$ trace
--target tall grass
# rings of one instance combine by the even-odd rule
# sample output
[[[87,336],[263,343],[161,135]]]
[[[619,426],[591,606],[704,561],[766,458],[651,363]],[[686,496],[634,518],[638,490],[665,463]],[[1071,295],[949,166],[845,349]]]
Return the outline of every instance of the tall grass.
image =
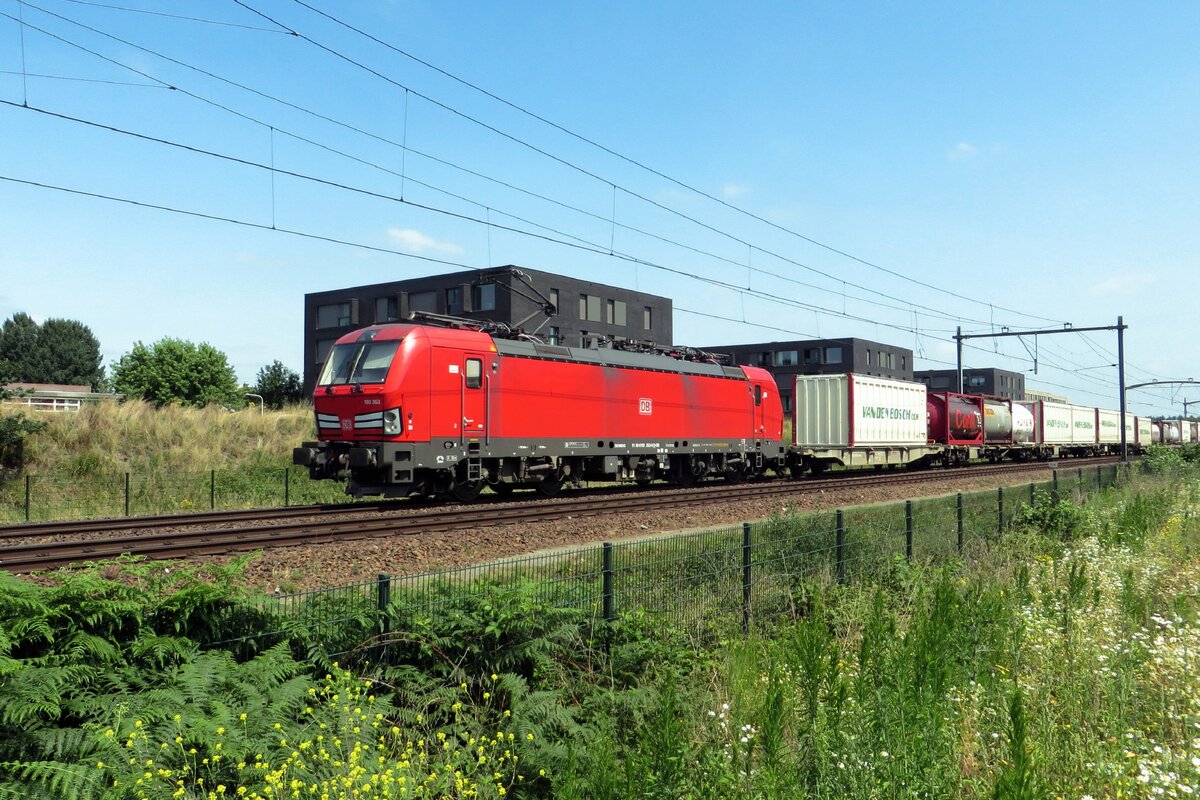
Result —
[[[36,474],[65,473],[77,476],[163,470],[190,471],[236,467],[284,466],[290,462],[291,449],[301,440],[314,437],[311,409],[301,405],[263,414],[256,408],[230,412],[214,406],[203,409],[172,407],[157,408],[141,401],[88,404],[78,412],[40,415],[48,424],[46,430],[28,440],[25,453],[27,471]]]
[[[30,438],[25,447],[25,468],[20,474],[0,474],[0,522],[96,517],[178,512],[200,509],[283,505],[285,498],[292,503],[334,502],[346,499],[341,486],[328,482],[310,482],[304,469],[291,468],[291,451],[300,441],[313,438],[311,410],[304,404],[261,414],[257,408],[231,412],[218,408],[155,407],[140,401],[88,404],[80,412],[41,415],[48,427]]]
[[[1000,798],[1185,797],[1200,789],[1200,600],[1194,577],[1200,570],[1200,515],[1195,478],[1178,483],[1174,477],[1113,490],[1069,515],[1046,494],[1016,516],[1020,524],[964,561],[905,565],[904,580],[812,584],[800,618],[726,647],[691,673],[687,697],[672,704],[685,721],[678,745],[690,769],[670,772],[670,791],[651,791],[651,774],[627,785],[625,797]],[[605,757],[610,774],[643,762],[638,754],[664,747],[659,734],[642,727],[622,731]],[[557,778],[569,796],[584,797],[598,761],[586,753]]]

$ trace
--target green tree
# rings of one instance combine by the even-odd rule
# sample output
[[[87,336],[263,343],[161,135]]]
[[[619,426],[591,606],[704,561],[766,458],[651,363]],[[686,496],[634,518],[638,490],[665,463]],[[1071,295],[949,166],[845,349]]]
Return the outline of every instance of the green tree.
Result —
[[[37,349],[38,334],[40,326],[27,313],[19,312],[4,322],[0,330],[0,375],[8,381],[38,382],[27,376],[29,364]]]
[[[104,378],[99,343],[88,326],[75,320],[51,319],[40,325],[24,312],[17,312],[0,329],[0,376],[12,381],[61,384],[87,385],[97,390]]]
[[[206,343],[197,344],[183,340],[166,338],[150,346],[139,342],[113,366],[113,389],[130,397],[139,397],[158,406],[177,404],[199,407],[214,403],[230,406],[240,406],[243,398],[233,369],[229,364],[225,354]]]
[[[281,362],[277,360],[259,370],[253,392],[263,397],[265,405],[277,409],[288,403],[298,402],[303,394],[303,384],[301,376],[287,367]]]

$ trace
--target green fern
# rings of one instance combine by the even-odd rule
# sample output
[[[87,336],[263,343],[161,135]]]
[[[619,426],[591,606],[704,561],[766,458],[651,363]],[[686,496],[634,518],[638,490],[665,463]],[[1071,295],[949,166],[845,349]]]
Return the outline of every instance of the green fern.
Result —
[[[0,776],[11,775],[13,781],[20,783],[20,793],[14,785],[12,796],[28,800],[44,798],[56,800],[90,800],[99,796],[102,786],[97,772],[91,767],[52,761],[15,762],[0,762]]]

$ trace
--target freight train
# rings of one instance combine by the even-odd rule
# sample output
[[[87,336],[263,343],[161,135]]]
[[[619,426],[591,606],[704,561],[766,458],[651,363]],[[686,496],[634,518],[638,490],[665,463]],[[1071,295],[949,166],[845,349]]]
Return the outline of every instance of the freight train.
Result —
[[[686,348],[666,348],[643,342],[601,340],[599,347],[573,348],[547,344],[497,323],[439,318],[438,324],[397,323],[373,326],[339,337],[324,362],[313,395],[318,439],[294,449],[293,462],[308,467],[311,478],[345,480],[348,494],[473,499],[486,487],[502,495],[526,487],[552,497],[568,484],[595,481],[670,482],[685,486],[711,477],[736,482],[770,473],[795,477],[837,466],[953,465],[979,459],[1045,459],[1116,451],[1120,441],[1120,413],[1045,401],[1022,403],[993,397],[927,392],[925,385],[853,374],[796,376],[790,441],[784,441],[784,414],[774,377],[762,368],[724,365],[714,355]],[[1151,440],[1152,427],[1126,414],[1126,440],[1132,448]]]

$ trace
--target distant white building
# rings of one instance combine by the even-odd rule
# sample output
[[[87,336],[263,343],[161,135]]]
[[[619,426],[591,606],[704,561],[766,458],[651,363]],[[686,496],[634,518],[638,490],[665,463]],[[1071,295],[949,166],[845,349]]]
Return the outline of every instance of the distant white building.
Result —
[[[122,395],[92,392],[90,386],[25,383],[10,383],[2,388],[17,394],[8,399],[8,403],[24,406],[33,410],[51,412],[78,412],[85,402],[94,402],[119,399]]]
[[[1025,388],[1025,399],[1030,400],[1039,400],[1063,403],[1068,403],[1068,397],[1038,390]]]

